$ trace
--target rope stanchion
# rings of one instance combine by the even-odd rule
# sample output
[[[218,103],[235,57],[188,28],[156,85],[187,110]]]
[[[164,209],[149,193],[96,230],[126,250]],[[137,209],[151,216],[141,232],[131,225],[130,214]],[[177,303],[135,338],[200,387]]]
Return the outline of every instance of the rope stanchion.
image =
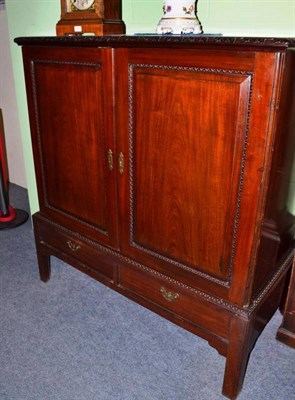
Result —
[[[0,230],[5,229],[9,229],[14,228],[22,224],[27,221],[28,217],[28,213],[23,210],[16,209],[12,207],[9,203],[9,195],[8,191],[9,187],[8,178],[8,173],[7,160],[6,155],[5,148],[4,127],[2,114],[2,110],[0,108]]]

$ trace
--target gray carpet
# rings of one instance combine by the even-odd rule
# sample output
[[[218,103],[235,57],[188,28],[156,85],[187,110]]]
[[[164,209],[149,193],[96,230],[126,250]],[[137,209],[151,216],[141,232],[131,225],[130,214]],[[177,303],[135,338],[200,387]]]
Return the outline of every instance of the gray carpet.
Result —
[[[52,278],[46,285],[39,280],[31,224],[29,220],[25,225],[10,231],[0,231],[0,317],[0,400],[219,400],[224,399],[221,392],[225,360],[204,341],[178,327],[116,293],[71,267],[55,259],[52,260]],[[281,318],[278,312],[261,335],[251,356],[244,385],[239,400],[266,400],[295,399],[295,351],[276,341],[275,337]],[[10,191],[11,204],[16,207],[28,209],[26,191],[12,184]]]

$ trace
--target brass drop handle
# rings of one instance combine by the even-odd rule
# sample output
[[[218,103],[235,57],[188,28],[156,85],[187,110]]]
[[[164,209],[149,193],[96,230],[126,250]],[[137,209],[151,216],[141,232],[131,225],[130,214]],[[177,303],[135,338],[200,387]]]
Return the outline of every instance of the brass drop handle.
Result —
[[[121,152],[120,151],[119,158],[119,171],[121,175],[124,173],[124,154]]]
[[[163,296],[167,301],[172,302],[177,300],[180,296],[178,293],[175,293],[168,291],[163,287],[161,287],[160,291]]]
[[[81,246],[69,240],[68,242],[67,240],[67,244],[70,249],[74,252],[78,251],[81,247]]]
[[[111,149],[109,149],[108,152],[108,166],[110,171],[114,170],[113,169],[113,153]]]

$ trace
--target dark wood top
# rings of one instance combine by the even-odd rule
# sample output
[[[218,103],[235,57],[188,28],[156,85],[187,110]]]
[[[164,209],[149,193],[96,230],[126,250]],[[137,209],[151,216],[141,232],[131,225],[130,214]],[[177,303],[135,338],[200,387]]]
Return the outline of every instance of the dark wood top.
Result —
[[[283,51],[291,48],[295,48],[295,38],[281,38],[259,37],[228,37],[220,35],[167,35],[145,34],[139,34],[135,35],[116,35],[94,36],[65,36],[33,37],[19,37],[14,40],[19,45],[41,46],[39,45],[53,46],[90,47],[165,47],[169,46],[178,47],[200,47],[214,46],[225,47],[232,46],[247,49],[259,48],[260,51]]]

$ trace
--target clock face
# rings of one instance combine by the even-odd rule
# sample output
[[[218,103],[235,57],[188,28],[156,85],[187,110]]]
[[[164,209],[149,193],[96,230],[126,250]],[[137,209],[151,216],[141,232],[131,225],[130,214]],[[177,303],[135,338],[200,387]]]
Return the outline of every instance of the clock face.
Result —
[[[93,9],[93,7],[95,0],[70,0],[71,9],[75,11],[76,10],[82,11],[86,11],[92,9]]]

